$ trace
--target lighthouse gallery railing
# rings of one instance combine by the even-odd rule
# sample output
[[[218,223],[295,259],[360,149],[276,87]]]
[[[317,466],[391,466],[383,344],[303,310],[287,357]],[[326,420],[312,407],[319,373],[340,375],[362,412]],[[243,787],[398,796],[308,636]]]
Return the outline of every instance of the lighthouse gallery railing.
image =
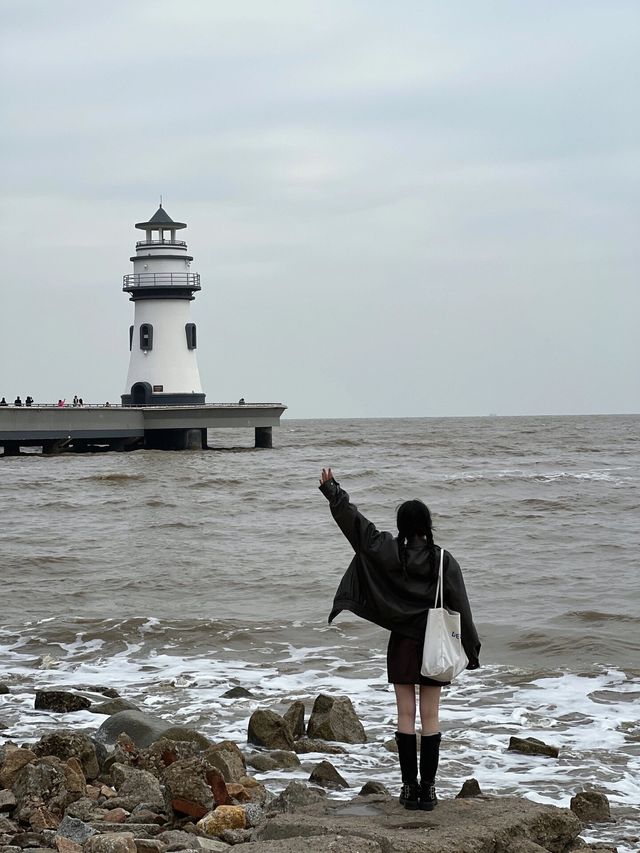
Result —
[[[131,274],[123,276],[123,290],[128,290],[140,287],[187,287],[194,290],[201,290],[199,273],[173,272],[159,272],[157,273],[143,273]]]

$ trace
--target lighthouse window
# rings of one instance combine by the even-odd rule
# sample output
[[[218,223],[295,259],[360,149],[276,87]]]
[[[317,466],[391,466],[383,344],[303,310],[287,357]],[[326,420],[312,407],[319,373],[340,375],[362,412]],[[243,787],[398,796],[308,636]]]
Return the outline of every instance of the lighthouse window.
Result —
[[[140,348],[143,350],[150,351],[153,347],[153,326],[150,324],[142,324],[140,327]]]
[[[129,329],[129,346],[130,352],[132,349],[133,336],[134,330],[134,326],[130,326]]]
[[[186,332],[187,346],[189,350],[195,350],[197,345],[196,330],[196,325],[193,323],[187,323],[185,327]]]

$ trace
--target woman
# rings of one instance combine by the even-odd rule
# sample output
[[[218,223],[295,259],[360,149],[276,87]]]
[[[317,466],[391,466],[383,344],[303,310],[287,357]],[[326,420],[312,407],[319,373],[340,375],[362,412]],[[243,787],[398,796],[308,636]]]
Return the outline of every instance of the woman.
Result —
[[[328,467],[321,472],[320,489],[327,499],[334,519],[354,549],[355,555],[338,588],[329,622],[344,608],[391,631],[387,652],[388,681],[394,685],[398,716],[396,738],[403,784],[399,800],[406,809],[432,810],[437,804],[435,784],[441,736],[439,729],[439,702],[442,684],[421,675],[420,669],[428,608],[434,607],[440,550],[433,542],[431,517],[428,508],[419,500],[406,501],[397,510],[398,537],[380,531],[357,510]],[[460,568],[453,556],[444,551],[444,603],[447,608],[461,613],[462,645],[469,661],[467,669],[478,669],[480,643],[473,621]],[[421,727],[420,780],[418,785],[415,685],[419,685]]]

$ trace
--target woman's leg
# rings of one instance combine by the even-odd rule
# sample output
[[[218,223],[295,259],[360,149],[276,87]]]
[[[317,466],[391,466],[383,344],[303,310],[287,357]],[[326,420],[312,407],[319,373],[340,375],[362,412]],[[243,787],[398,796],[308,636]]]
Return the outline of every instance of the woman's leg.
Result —
[[[416,703],[415,686],[411,684],[394,684],[396,696],[398,713],[398,729],[395,736],[403,783],[399,801],[406,809],[415,810],[419,808],[419,796],[417,754],[417,738],[415,732]]]
[[[422,730],[420,753],[420,779],[419,808],[423,810],[432,810],[438,803],[435,788],[435,780],[438,767],[441,735],[439,731],[439,706],[441,687],[421,685],[420,690],[420,711]]]
[[[416,696],[415,685],[411,684],[394,684],[397,705],[398,719],[398,732],[406,734],[415,734],[416,702]]]
[[[420,685],[420,711],[422,734],[424,736],[434,734],[439,732],[439,707],[441,691],[441,687]]]

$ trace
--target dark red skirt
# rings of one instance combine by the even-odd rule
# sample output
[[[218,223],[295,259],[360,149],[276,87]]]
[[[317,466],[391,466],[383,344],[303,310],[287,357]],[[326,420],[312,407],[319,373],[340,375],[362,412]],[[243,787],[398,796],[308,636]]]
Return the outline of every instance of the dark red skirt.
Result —
[[[420,671],[422,663],[423,643],[401,635],[392,631],[390,635],[387,651],[387,668],[388,682],[394,684],[417,684],[427,686],[448,686],[450,682],[439,682],[421,675]]]

